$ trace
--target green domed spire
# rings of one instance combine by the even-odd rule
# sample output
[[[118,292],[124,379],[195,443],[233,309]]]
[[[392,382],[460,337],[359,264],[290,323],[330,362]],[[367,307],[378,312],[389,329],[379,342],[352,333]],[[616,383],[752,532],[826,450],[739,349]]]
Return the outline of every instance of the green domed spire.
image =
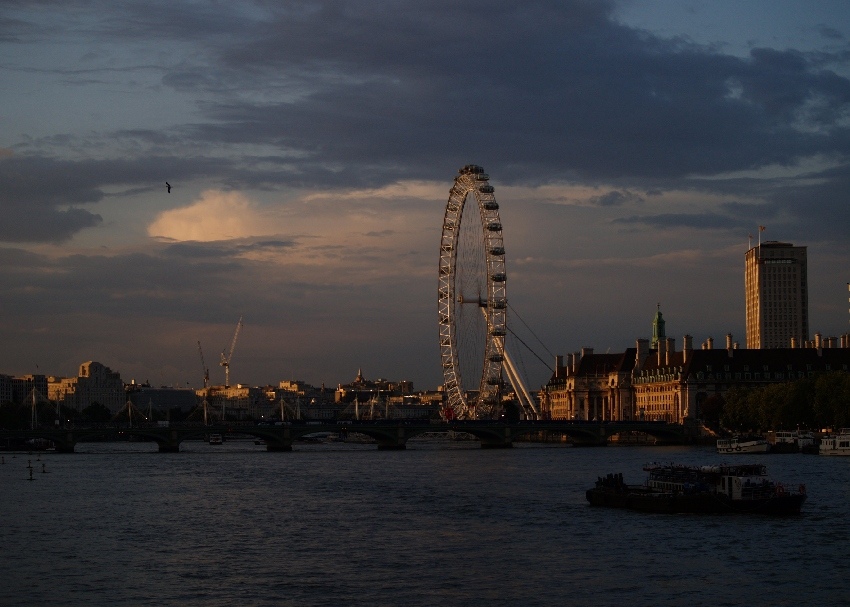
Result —
[[[657,348],[659,341],[666,339],[665,328],[665,323],[660,308],[660,302],[657,305],[657,311],[653,321],[653,327],[652,338],[650,346],[652,348]]]

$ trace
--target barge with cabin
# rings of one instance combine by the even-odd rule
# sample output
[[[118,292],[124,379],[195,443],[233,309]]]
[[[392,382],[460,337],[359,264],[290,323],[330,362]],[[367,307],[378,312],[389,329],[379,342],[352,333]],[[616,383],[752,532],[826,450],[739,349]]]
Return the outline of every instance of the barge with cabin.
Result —
[[[750,464],[695,466],[671,464],[652,464],[644,467],[647,474],[646,482],[641,485],[629,485],[624,482],[622,474],[608,474],[605,478],[600,477],[593,488],[586,491],[586,498],[592,506],[623,508],[644,512],[665,513],[752,513],[776,515],[799,514],[807,496],[805,486],[801,484],[793,490],[786,489],[783,485],[770,479],[763,464]]]

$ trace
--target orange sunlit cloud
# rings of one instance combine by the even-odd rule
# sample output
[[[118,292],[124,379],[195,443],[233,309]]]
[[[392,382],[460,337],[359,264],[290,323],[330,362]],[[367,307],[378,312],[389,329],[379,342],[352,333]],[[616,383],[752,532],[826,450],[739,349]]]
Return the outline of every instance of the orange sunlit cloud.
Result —
[[[236,239],[273,233],[277,232],[279,226],[269,224],[258,206],[241,193],[207,190],[201,194],[200,199],[188,206],[164,211],[158,215],[148,228],[148,233],[151,237],[182,241],[192,241],[205,242]]]

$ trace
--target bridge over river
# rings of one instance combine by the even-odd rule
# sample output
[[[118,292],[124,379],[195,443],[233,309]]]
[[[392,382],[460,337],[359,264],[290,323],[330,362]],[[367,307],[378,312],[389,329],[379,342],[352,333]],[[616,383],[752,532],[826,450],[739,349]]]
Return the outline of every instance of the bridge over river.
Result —
[[[358,433],[374,439],[379,449],[403,450],[410,439],[429,433],[467,433],[479,440],[482,448],[510,448],[516,440],[541,438],[561,435],[576,446],[605,446],[613,436],[625,433],[642,433],[662,444],[686,444],[694,441],[695,437],[691,427],[663,422],[629,421],[609,422],[571,421],[524,421],[513,423],[493,421],[470,421],[430,422],[426,420],[380,420],[375,421],[291,422],[274,425],[235,423],[207,425],[192,423],[173,423],[167,426],[114,424],[83,425],[61,428],[46,427],[27,430],[0,430],[0,444],[37,439],[50,440],[58,453],[74,453],[76,443],[98,440],[135,437],[156,442],[160,452],[179,452],[183,440],[204,439],[215,433],[223,436],[248,435],[264,441],[268,451],[291,451],[295,442],[311,435],[336,434],[347,436]]]

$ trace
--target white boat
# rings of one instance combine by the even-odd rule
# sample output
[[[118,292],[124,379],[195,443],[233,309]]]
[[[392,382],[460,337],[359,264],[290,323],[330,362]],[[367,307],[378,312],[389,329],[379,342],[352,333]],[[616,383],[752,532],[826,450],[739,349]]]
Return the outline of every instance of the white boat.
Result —
[[[718,439],[716,447],[717,453],[724,454],[739,454],[766,453],[770,451],[770,444],[766,439],[760,438],[740,438],[737,437],[729,439]]]
[[[819,455],[837,455],[842,456],[850,455],[850,428],[842,428],[837,435],[826,435],[821,438],[819,450]]]
[[[797,443],[800,453],[815,454],[819,453],[819,448],[815,441],[814,435],[810,432],[801,434],[797,437]]]
[[[773,453],[817,453],[817,448],[815,444],[813,433],[802,433],[798,431],[777,431],[773,433],[773,441],[770,451]]]

